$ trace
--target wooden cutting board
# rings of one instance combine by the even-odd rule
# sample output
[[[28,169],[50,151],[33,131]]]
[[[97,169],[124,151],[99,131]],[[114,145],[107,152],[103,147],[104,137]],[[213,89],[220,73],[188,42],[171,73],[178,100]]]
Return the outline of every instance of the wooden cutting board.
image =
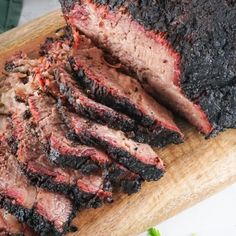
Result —
[[[113,204],[106,205],[99,209],[91,209],[80,212],[74,222],[81,230],[73,235],[88,236],[94,235],[99,236],[128,236],[135,235],[193,205],[210,196],[236,181],[236,130],[229,130],[220,134],[215,138],[205,140],[194,128],[182,121],[178,123],[186,136],[186,140],[184,144],[176,145],[171,145],[161,150],[156,150],[166,164],[167,174],[158,182],[145,183],[139,193],[129,196],[122,194],[115,195],[115,200]],[[65,24],[60,12],[56,11],[27,24],[0,35],[0,70],[2,70],[5,60],[11,55],[20,50],[29,53],[36,52],[40,44],[46,37]]]

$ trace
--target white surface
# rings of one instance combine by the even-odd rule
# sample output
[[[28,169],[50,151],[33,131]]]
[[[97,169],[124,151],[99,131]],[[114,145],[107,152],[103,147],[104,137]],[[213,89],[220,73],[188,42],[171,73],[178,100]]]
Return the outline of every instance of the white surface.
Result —
[[[160,231],[162,236],[190,236],[195,233],[199,236],[236,236],[236,183],[235,185],[216,195],[191,208],[168,220],[157,226]],[[20,20],[20,24],[26,23],[28,21],[38,17],[56,9],[60,7],[58,0],[24,0],[23,11]],[[146,232],[139,236],[147,236]]]
[[[19,25],[21,25],[25,23],[30,20],[37,18],[49,12],[60,8],[60,5],[58,0],[23,0],[23,7],[21,16],[19,21]]]
[[[236,236],[236,184],[235,184],[223,191],[190,208],[170,219],[155,227],[160,230],[161,236],[190,236],[194,233],[198,236]],[[139,236],[145,236],[148,234],[145,232]]]

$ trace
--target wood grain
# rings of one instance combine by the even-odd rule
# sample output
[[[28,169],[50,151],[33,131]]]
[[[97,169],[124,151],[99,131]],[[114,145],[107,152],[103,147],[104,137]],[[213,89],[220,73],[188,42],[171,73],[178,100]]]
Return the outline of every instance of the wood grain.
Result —
[[[186,136],[186,140],[184,144],[178,145],[171,145],[161,150],[157,150],[158,154],[162,157],[167,167],[167,174],[158,182],[145,183],[140,193],[130,196],[116,194],[115,198],[115,202],[96,210],[92,209],[80,212],[73,223],[79,227],[80,231],[72,235],[85,236],[89,236],[93,235],[100,236],[112,235],[117,236],[128,236],[135,235],[189,207],[219,191],[236,181],[236,130],[229,130],[212,139],[206,140],[192,127],[181,120],[180,125]],[[26,25],[15,29],[4,34],[0,35],[0,66],[2,70],[5,61],[9,56],[20,50],[29,53],[37,51],[39,45],[46,37],[65,24],[60,12],[53,12]]]

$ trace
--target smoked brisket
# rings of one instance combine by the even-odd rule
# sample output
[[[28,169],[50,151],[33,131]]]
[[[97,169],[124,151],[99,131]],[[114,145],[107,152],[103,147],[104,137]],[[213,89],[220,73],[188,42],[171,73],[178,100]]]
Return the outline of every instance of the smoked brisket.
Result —
[[[49,140],[49,157],[54,164],[74,169],[78,169],[84,173],[95,172],[100,169],[100,171],[106,171],[107,175],[104,180],[104,188],[110,185],[107,181],[111,181],[113,185],[118,186],[125,192],[130,194],[136,192],[140,189],[142,181],[139,175],[133,173],[124,167],[116,163],[103,152],[96,148],[89,146],[84,146],[65,137],[70,135],[68,128],[64,124],[60,118],[53,99],[44,95],[38,95],[29,97],[29,104],[32,115],[44,135],[45,138]],[[79,157],[78,152],[83,155]],[[107,195],[108,201],[109,199],[109,195]],[[115,180],[114,176],[118,178]]]
[[[158,99],[168,105],[181,114],[207,136],[227,128],[236,127],[236,89],[235,85],[236,77],[236,49],[235,45],[236,37],[235,30],[236,4],[231,1],[219,0],[208,1],[202,0],[195,1],[191,0],[185,1],[136,1],[127,0],[123,1],[103,0],[72,0],[68,1],[60,0],[65,17],[69,25],[78,29],[116,57],[127,67],[134,71],[145,87]]]
[[[118,111],[126,114],[135,120],[136,124],[134,131],[136,140],[141,140],[145,143],[149,143],[156,146],[162,146],[169,143],[181,143],[183,136],[173,119],[172,114],[154,100],[151,96],[146,93],[138,81],[131,77],[119,72],[105,61],[104,54],[102,51],[95,47],[87,49],[78,50],[78,55],[73,58],[72,65],[77,75],[77,80],[84,88],[91,97],[97,101],[106,105]],[[143,136],[147,139],[142,140]]]
[[[0,208],[0,235],[3,236],[31,236],[35,235],[31,231],[24,223],[20,223],[16,218],[16,217],[11,214],[4,209],[5,208]],[[0,206],[1,204],[1,196],[0,198]]]
[[[140,175],[144,179],[149,181],[153,180],[157,180],[164,175],[164,167],[162,162],[157,155],[149,145],[145,144],[138,143],[132,140],[127,138],[122,131],[118,131],[96,123],[92,121],[82,117],[76,114],[72,113],[61,107],[59,110],[63,120],[74,133],[75,137],[79,139],[81,143],[96,145],[103,148],[114,160],[123,165],[128,169]]]
[[[33,230],[41,235],[51,234],[54,235],[62,235],[68,231],[70,223],[75,214],[75,209],[70,201],[70,200],[59,194],[47,192],[42,189],[31,186],[22,172],[17,162],[17,159],[10,152],[7,142],[2,138],[0,142],[0,194],[2,206],[10,213],[14,215],[19,221],[27,223]]]
[[[45,189],[67,195],[75,202],[78,207],[99,207],[103,201],[111,201],[112,194],[110,191],[109,184],[106,179],[106,175],[103,177],[103,173],[99,173],[91,175],[86,175],[80,171],[60,168],[49,162],[47,147],[43,143],[44,141],[40,132],[31,120],[24,119],[20,113],[13,114],[13,122],[18,143],[18,147],[17,158],[27,176],[31,181],[31,183]]]
[[[66,137],[69,135],[69,130],[60,118],[57,112],[56,106],[56,102],[53,98],[46,95],[36,95],[30,97],[28,101],[31,113],[35,121],[38,125],[41,130],[45,140],[49,142],[50,154],[49,158],[55,163],[70,167],[72,167],[74,162],[76,164],[73,168],[79,169],[81,168],[85,170],[91,168],[91,170],[97,166],[106,166],[110,161],[107,155],[103,152],[95,148],[87,146],[81,145],[78,143],[73,142]],[[67,160],[64,162],[62,161]]]
[[[55,71],[55,77],[59,86],[61,92],[68,100],[71,105],[75,108],[76,112],[96,121],[101,122],[99,123],[105,124],[111,127],[120,129],[126,132],[132,131],[134,129],[135,123],[132,119],[127,116],[99,103],[98,103],[91,99],[84,93],[82,89],[78,87],[77,83],[72,79],[70,74],[61,68],[57,68]]]

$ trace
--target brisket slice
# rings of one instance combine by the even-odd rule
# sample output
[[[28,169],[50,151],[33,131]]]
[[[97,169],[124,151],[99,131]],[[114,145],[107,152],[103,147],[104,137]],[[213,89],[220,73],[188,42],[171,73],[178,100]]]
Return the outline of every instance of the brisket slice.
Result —
[[[35,96],[31,96],[28,101],[32,115],[35,120],[38,124],[45,138],[49,140],[49,158],[55,164],[80,170],[84,172],[94,172],[100,167],[102,171],[107,171],[107,175],[105,179],[104,187],[108,187],[108,181],[111,181],[112,185],[119,186],[125,192],[129,194],[134,193],[139,191],[141,186],[142,180],[139,175],[132,172],[111,160],[105,153],[96,148],[79,144],[68,139],[66,137],[70,133],[68,129],[61,120],[55,105],[55,101],[51,98],[51,99],[45,95],[39,95]]]
[[[106,162],[107,158],[104,152],[99,152],[98,150],[91,147],[87,147],[83,148],[83,146],[73,142],[66,138],[67,134],[66,128],[62,130],[54,121],[54,119],[59,120],[50,114],[47,115],[53,119],[52,124],[55,124],[56,130],[55,128],[50,138],[51,145],[49,145],[50,149],[50,156],[53,163],[61,165],[67,167],[76,168],[76,169],[80,168],[80,170],[84,172],[88,172],[96,170],[97,165],[92,159],[94,159],[102,165],[99,166],[107,166]],[[120,187],[125,192],[130,193],[134,193],[138,191],[141,186],[142,180],[139,176],[124,168],[122,169],[113,162],[109,165],[109,169],[107,177],[107,181],[112,181],[113,185],[114,185],[114,174],[119,175],[120,182],[115,185]],[[2,100],[7,110],[12,112],[12,108],[17,107],[17,111],[18,109],[24,110],[25,104],[15,101],[15,93],[19,86],[19,78],[13,74],[19,73],[18,66],[23,66],[28,63],[27,59],[22,61],[20,57],[14,60],[14,73],[10,73],[8,77],[5,82],[6,82],[3,87],[9,86],[7,90],[11,94],[3,94]],[[33,91],[38,88],[38,83],[34,81],[33,82],[30,77],[27,84],[25,84],[22,90],[21,96],[21,101],[26,102],[30,94],[32,94],[32,90],[30,88],[30,93],[28,94],[29,90],[24,87],[33,87]],[[92,158],[85,159],[76,157],[81,157],[81,154],[88,154]],[[37,106],[33,107],[34,112],[32,112],[37,118],[39,114],[37,110]],[[25,72],[29,75],[33,73],[26,68],[21,70]],[[13,139],[12,145],[16,153],[17,146]],[[11,91],[14,84],[17,85],[13,91]],[[45,124],[51,131],[52,125],[48,126]],[[49,114],[51,111],[55,116],[55,112],[52,112],[52,110],[48,110]],[[30,113],[26,111],[25,115],[30,115]],[[43,104],[43,109],[49,105],[44,106]],[[51,99],[52,104],[54,99]],[[36,106],[39,103],[35,102]],[[34,62],[30,62],[31,65]],[[82,167],[81,163],[84,163]],[[82,147],[81,149],[78,147]]]
[[[107,124],[108,126],[113,128],[120,129],[125,132],[133,131],[135,123],[131,118],[108,107],[96,102],[89,98],[72,78],[70,74],[61,68],[57,68],[55,71],[55,77],[59,86],[61,93],[67,98],[69,103],[73,106],[76,111],[77,112],[95,121],[99,122],[103,124]]]
[[[160,130],[155,130],[151,133],[143,127],[136,128],[134,124],[134,120],[103,105],[95,102],[87,97],[82,91],[72,86],[76,86],[75,82],[70,78],[69,74],[64,71],[63,75],[59,83],[61,91],[67,96],[69,101],[74,104],[75,108],[82,113],[97,121],[99,120],[106,124],[108,120],[111,127],[112,126],[118,128],[124,131],[130,131],[127,136],[133,137],[140,142],[147,142],[154,145],[163,145],[171,139],[167,137],[167,132],[164,132],[166,136],[161,139],[156,139],[157,134],[160,138]],[[55,83],[55,79],[50,73],[51,67],[54,67],[54,63],[61,60],[61,58],[68,54],[68,50],[65,43],[59,42],[52,42],[50,46],[48,57],[41,60],[31,60],[24,55],[13,57],[11,61],[11,71],[15,73],[23,72],[27,75],[31,75],[32,71],[37,71],[36,76],[43,89],[57,97],[62,98]],[[87,48],[93,46],[86,37],[81,37],[80,49]],[[22,88],[20,93],[18,93],[18,99],[24,100],[29,95],[26,95],[28,91],[22,92]],[[34,79],[34,87],[39,86]],[[169,136],[174,139],[174,136],[170,132]],[[28,79],[29,83],[33,84],[32,80]],[[46,68],[42,70],[41,66]],[[62,163],[65,163],[64,159]]]
[[[86,167],[84,164],[84,170],[89,170],[89,167],[95,167],[95,164],[91,162],[96,159],[101,165],[106,164],[107,156],[105,153],[94,148],[80,145],[73,144],[70,140],[63,136],[66,131],[62,129],[58,130],[57,129],[62,124],[57,124],[57,128],[52,127],[54,125],[46,122],[48,121],[42,120],[44,130],[47,131],[47,124],[50,132],[51,132],[53,128],[54,134],[51,139],[53,144],[51,152],[55,162],[60,161],[65,157],[63,150],[67,149],[67,155],[65,159],[73,165],[76,161],[77,163],[77,167],[86,162]],[[6,91],[1,96],[1,101],[5,109],[8,113],[14,110],[24,110],[26,106],[22,102],[26,102],[29,96],[33,94],[38,87],[38,84],[30,80],[28,80],[27,84],[22,84],[19,80],[15,74],[18,74],[18,72],[10,73],[8,77],[4,80],[3,87]],[[40,115],[35,108],[32,102],[32,114],[35,116],[43,115],[44,109]],[[20,90],[21,92],[21,102],[17,101],[16,99],[16,92]],[[14,63],[18,65],[22,65],[26,63],[27,60],[23,62],[14,60]],[[49,110],[50,114],[53,111]],[[29,88],[33,87],[33,89],[27,89]],[[50,100],[53,102],[53,99]],[[75,159],[78,161],[73,160]]]
[[[70,128],[74,133],[75,136],[82,142],[86,144],[90,144],[97,145],[105,149],[110,156],[119,163],[135,173],[139,174],[143,179],[150,181],[159,179],[163,175],[164,171],[164,167],[161,160],[157,156],[157,155],[149,145],[145,144],[141,144],[127,138],[122,131],[118,131],[96,123],[81,117],[76,114],[68,112],[65,108],[61,107],[59,110],[63,120]]]
[[[149,139],[146,141],[157,146],[174,142],[175,143],[182,143],[183,135],[173,120],[172,114],[159,104],[149,95],[145,91],[141,86],[139,82],[131,77],[119,72],[114,68],[108,65],[105,61],[103,52],[94,46],[93,48],[80,50],[78,52],[78,56],[74,57],[74,68],[77,73],[78,82],[82,84],[91,97],[99,102],[111,107],[116,110],[124,113],[128,115],[141,125],[148,129],[149,133]],[[137,133],[141,133],[139,129]],[[137,136],[136,139],[140,139]]]
[[[29,228],[24,224],[19,222],[16,218],[16,217],[6,211],[5,209],[1,208],[0,209],[0,235],[5,236],[33,236],[33,234]],[[0,203],[1,201],[1,196],[0,198]]]
[[[143,83],[148,83],[149,91],[155,93],[157,98],[163,100],[180,113],[206,135],[227,128],[236,127],[236,96],[235,87],[236,69],[235,42],[236,38],[235,29],[236,5],[232,1],[218,0],[209,1],[201,0],[195,1],[191,0],[178,2],[172,1],[110,1],[95,0],[67,1],[61,0],[63,11],[68,23],[73,27],[77,28],[104,48],[108,49],[112,55],[118,57],[124,65],[133,69]]]
[[[69,131],[61,119],[56,109],[56,103],[54,99],[45,95],[36,95],[30,97],[28,101],[31,113],[36,123],[37,123],[45,138],[45,139],[49,141],[50,149],[50,158],[54,163],[72,167],[74,163],[77,164],[73,167],[77,169],[83,168],[86,169],[85,165],[91,164],[92,166],[96,165],[102,167],[104,167],[110,163],[110,159],[108,158],[107,154],[95,148],[87,146],[81,145],[68,139]],[[89,169],[89,165],[87,168]]]
[[[109,183],[107,182],[101,177],[97,175],[85,175],[76,170],[72,170],[59,168],[50,163],[45,150],[45,146],[40,142],[40,131],[36,132],[36,127],[29,121],[21,119],[21,114],[18,114],[13,117],[13,122],[16,129],[16,133],[19,148],[17,154],[17,158],[27,176],[33,184],[51,191],[58,192],[67,195],[80,207],[96,207],[100,206],[103,200],[111,200],[111,192],[103,189],[104,187],[109,188]]]
[[[29,184],[25,176],[23,175],[15,157],[8,151],[8,145],[3,139],[0,143],[0,193],[2,205],[7,211],[15,216],[19,220],[26,223],[36,232],[42,235],[48,234],[61,235],[68,231],[70,223],[75,214],[74,209],[70,201],[70,200],[59,194],[47,192],[39,188],[35,188]]]

